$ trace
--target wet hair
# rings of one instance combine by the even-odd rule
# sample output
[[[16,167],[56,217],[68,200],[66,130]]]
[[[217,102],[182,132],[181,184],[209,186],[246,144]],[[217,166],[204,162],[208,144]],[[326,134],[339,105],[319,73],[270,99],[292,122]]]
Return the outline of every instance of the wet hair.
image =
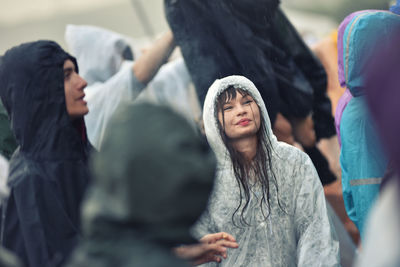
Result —
[[[250,162],[244,158],[242,154],[233,148],[229,138],[226,134],[224,129],[225,123],[223,106],[231,100],[236,98],[237,93],[239,93],[244,97],[248,95],[252,96],[248,91],[231,86],[219,95],[216,105],[217,105],[215,117],[218,118],[218,112],[222,111],[222,126],[219,121],[218,126],[223,141],[230,155],[232,162],[234,174],[240,190],[240,201],[238,206],[232,215],[232,221],[236,226],[235,215],[241,210],[239,221],[242,225],[251,225],[246,220],[244,216],[244,212],[248,206],[250,201],[250,194],[251,186],[249,182],[252,177],[255,184],[260,184],[262,191],[262,196],[259,203],[264,219],[267,219],[270,213],[271,184],[275,186],[277,193],[278,191],[277,182],[272,168],[271,157],[271,141],[268,136],[266,126],[261,111],[260,112],[260,127],[257,133],[257,150],[254,159]],[[279,207],[280,206],[279,199],[278,200]]]

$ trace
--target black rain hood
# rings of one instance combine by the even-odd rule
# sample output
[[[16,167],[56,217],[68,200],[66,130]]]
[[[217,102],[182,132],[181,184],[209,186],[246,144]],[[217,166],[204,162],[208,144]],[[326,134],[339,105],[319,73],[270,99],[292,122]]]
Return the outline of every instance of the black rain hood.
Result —
[[[59,45],[51,41],[38,41],[20,45],[7,51],[2,59],[0,67],[0,94],[3,104],[9,115],[13,132],[22,151],[35,158],[46,159],[59,159],[63,158],[78,159],[82,153],[81,135],[71,122],[66,109],[64,87],[64,80],[63,65],[65,60],[70,59],[78,70],[75,58],[64,52]]]
[[[19,146],[10,161],[8,184],[10,188],[10,195],[3,210],[2,245],[17,254],[26,267],[51,267],[60,266],[68,257],[80,237],[80,205],[89,180],[87,161],[90,146],[85,137],[83,118],[72,122],[67,112],[65,102],[63,65],[65,60],[70,59],[77,67],[75,59],[62,50],[60,46],[51,41],[38,41],[20,45],[7,51],[0,64],[0,96],[11,122],[11,126]]]
[[[213,183],[216,165],[215,156],[204,140],[199,137],[185,119],[166,107],[143,103],[134,105],[130,104],[116,113],[105,137],[102,150],[96,157],[93,164],[95,177],[93,184],[83,207],[83,229],[87,239],[75,252],[74,260],[69,267],[136,266],[180,266],[170,254],[172,246],[196,242],[189,233],[190,228],[205,209]]]

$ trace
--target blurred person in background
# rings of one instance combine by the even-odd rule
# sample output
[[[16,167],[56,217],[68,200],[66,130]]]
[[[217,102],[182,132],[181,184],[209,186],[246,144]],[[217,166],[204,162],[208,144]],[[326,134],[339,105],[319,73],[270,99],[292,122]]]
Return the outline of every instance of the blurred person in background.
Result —
[[[384,178],[385,180],[378,199],[370,214],[365,233],[365,241],[360,256],[356,265],[358,267],[366,266],[377,267],[391,267],[400,266],[400,221],[400,143],[399,139],[400,133],[400,125],[399,120],[400,110],[399,106],[400,94],[399,86],[400,68],[400,55],[398,52],[398,45],[400,41],[400,29],[394,32],[392,41],[383,45],[379,50],[370,65],[366,85],[366,95],[370,112],[372,117],[378,126],[378,132],[385,150],[387,156],[390,160],[390,166],[387,171]],[[399,12],[400,2],[398,1],[396,7]],[[390,10],[397,10],[394,7]]]
[[[346,85],[352,95],[351,99],[348,103],[343,112],[340,125],[340,132],[342,144],[340,159],[342,171],[342,182],[343,194],[346,210],[349,217],[358,227],[362,240],[364,235],[364,226],[369,212],[378,195],[381,181],[387,166],[387,158],[383,152],[381,142],[377,135],[377,125],[372,119],[367,109],[365,98],[365,81],[368,76],[366,69],[370,64],[372,58],[378,51],[379,46],[393,42],[394,38],[393,34],[400,26],[400,16],[387,11],[368,11],[358,12],[351,20],[343,33],[343,53],[338,56],[343,57],[343,72]]]
[[[342,55],[343,47],[343,34],[347,25],[355,15],[347,17],[341,24],[339,28],[313,46],[313,50],[321,61],[327,73],[328,81],[328,87],[327,91],[332,103],[332,114],[334,115],[336,132],[336,138],[327,139],[327,141],[319,145],[320,149],[328,155],[328,159],[338,177],[341,178],[341,171],[339,159],[341,142],[340,137],[340,123],[343,110],[352,96],[349,90],[345,88],[345,81],[342,68],[343,66],[343,57],[338,57],[338,50]],[[357,228],[347,215],[345,208],[343,199],[341,179],[339,179],[328,186],[324,186],[325,195],[337,213],[355,243],[358,244],[360,239],[359,232]]]
[[[130,38],[121,34],[98,27],[86,25],[68,25],[65,34],[65,39],[70,51],[77,59],[82,77],[88,82],[85,92],[90,112],[85,117],[89,139],[99,151],[106,130],[115,111],[119,106],[141,99],[150,99],[156,102],[169,105],[193,122],[195,116],[190,102],[189,85],[191,80],[183,59],[178,59],[165,63],[176,46],[171,32],[165,33],[141,54],[134,47]]]
[[[308,48],[292,25],[279,8],[280,1],[276,0],[250,1],[200,1],[189,0],[185,1],[165,0],[166,17],[173,32],[177,43],[180,47],[192,78],[201,104],[203,103],[208,89],[214,80],[231,75],[244,75],[253,81],[259,90],[268,109],[273,130],[279,140],[292,144],[299,143],[310,157],[315,165],[323,185],[331,183],[337,179],[332,172],[325,157],[316,146],[317,141],[323,138],[329,138],[335,134],[330,102],[326,95],[326,74],[322,65]]]

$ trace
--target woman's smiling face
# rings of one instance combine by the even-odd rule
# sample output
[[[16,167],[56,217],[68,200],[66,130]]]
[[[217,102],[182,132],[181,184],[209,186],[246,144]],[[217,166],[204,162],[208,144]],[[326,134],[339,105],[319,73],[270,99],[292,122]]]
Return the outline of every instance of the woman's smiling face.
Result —
[[[222,104],[218,110],[218,118],[219,122],[223,129],[227,137],[232,140],[244,138],[256,135],[260,127],[260,114],[259,107],[251,96],[240,91],[235,89],[236,93],[229,100],[229,96],[226,100],[224,104]]]

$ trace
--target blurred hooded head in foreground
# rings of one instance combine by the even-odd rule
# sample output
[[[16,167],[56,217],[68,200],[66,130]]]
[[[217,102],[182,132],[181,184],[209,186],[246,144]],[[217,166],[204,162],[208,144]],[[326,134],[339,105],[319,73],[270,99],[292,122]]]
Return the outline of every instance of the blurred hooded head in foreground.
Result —
[[[189,229],[205,209],[212,187],[215,170],[215,158],[209,147],[201,141],[187,121],[167,108],[144,103],[135,105],[128,105],[117,112],[106,135],[102,151],[94,160],[95,180],[86,200],[83,211],[83,219],[84,229],[87,239],[77,250],[71,266],[110,266],[111,262],[115,266],[182,266],[182,262],[171,255],[171,248],[177,245],[195,242],[189,234]]]

